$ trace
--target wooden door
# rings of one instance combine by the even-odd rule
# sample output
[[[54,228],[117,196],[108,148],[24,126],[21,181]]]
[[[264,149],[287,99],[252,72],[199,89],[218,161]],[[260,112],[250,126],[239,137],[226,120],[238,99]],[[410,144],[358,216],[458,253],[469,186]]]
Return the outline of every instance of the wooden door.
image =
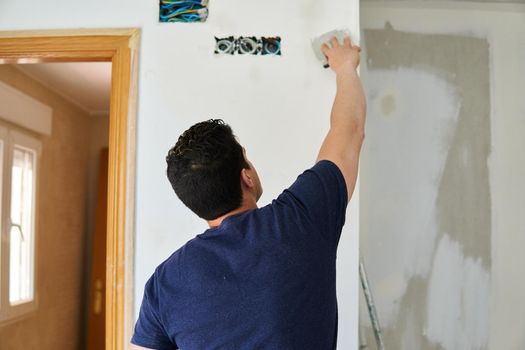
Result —
[[[97,202],[95,216],[95,228],[93,240],[89,299],[88,320],[87,350],[105,350],[105,309],[106,257],[107,219],[108,179],[108,148],[101,150],[99,169],[99,176]]]

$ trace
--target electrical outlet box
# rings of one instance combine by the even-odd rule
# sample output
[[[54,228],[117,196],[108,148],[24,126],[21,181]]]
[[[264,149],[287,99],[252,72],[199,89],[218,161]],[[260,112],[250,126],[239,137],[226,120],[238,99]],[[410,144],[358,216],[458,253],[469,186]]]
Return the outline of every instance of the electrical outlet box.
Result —
[[[215,45],[215,54],[227,54],[234,55],[232,54],[247,55],[281,55],[281,37],[262,37],[258,38],[253,36],[247,37],[242,37],[235,38],[232,36],[221,38],[215,37],[216,44]]]
[[[228,54],[233,55],[237,49],[237,44],[235,38],[232,36],[228,36],[230,37],[220,38],[215,37],[216,44],[215,47],[215,54]]]
[[[281,38],[279,37],[263,37],[260,39],[261,43],[261,54],[264,55],[281,55]]]
[[[256,37],[242,37],[242,36],[237,39],[237,53],[240,54],[248,54],[255,55],[259,54],[260,50],[261,47],[260,42]]]

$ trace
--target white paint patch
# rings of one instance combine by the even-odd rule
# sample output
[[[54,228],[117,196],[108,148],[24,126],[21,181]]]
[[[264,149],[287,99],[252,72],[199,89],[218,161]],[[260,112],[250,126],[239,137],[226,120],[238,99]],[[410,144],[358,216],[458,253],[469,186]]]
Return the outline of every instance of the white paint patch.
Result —
[[[486,349],[488,344],[489,332],[490,279],[488,271],[484,271],[480,259],[465,258],[458,242],[452,241],[446,233],[439,243],[433,264],[433,268],[429,283],[429,289],[427,309],[426,334],[427,338],[434,343],[438,343],[448,350]]]
[[[414,315],[414,311],[411,310],[408,314],[406,323],[405,327],[406,331],[402,335],[402,345],[401,349],[422,349],[421,338],[419,333],[418,335],[416,330],[420,327],[419,326]]]
[[[361,207],[362,211],[362,231],[366,237],[362,244],[363,256],[383,256],[385,263],[370,264],[368,268],[381,321],[387,327],[396,321],[400,300],[406,291],[408,280],[414,276],[427,277],[430,271],[435,242],[437,224],[435,203],[438,193],[438,186],[448,153],[448,146],[458,117],[459,103],[456,92],[448,82],[428,72],[405,68],[394,70],[376,70],[364,72],[368,101],[367,137],[362,165]],[[385,109],[385,98],[388,103]]]

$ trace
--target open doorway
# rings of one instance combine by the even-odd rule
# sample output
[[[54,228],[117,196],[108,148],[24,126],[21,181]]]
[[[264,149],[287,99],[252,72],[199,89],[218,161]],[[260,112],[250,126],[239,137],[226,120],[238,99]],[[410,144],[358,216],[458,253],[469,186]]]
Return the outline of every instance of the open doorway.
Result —
[[[86,202],[85,218],[98,217],[100,222],[87,225],[82,229],[87,232],[97,227],[106,233],[106,238],[101,240],[106,245],[89,240],[83,242],[79,254],[83,256],[95,246],[102,247],[103,255],[87,260],[100,263],[103,278],[94,276],[87,278],[82,285],[92,285],[95,290],[95,299],[88,303],[88,297],[92,292],[79,288],[80,297],[90,309],[95,309],[105,322],[105,336],[95,335],[99,342],[89,349],[123,349],[131,327],[131,277],[130,258],[132,243],[134,163],[134,144],[136,57],[137,30],[111,30],[77,34],[63,32],[37,33],[0,33],[0,63],[9,64],[65,62],[107,62],[111,70],[111,96],[109,114],[104,123],[102,115],[92,115],[98,119],[98,126],[69,120],[65,125],[66,129],[74,129],[78,132],[55,147],[67,150],[68,160],[72,161],[70,177],[74,178],[82,154],[88,170],[95,167],[88,165],[96,150],[90,148],[94,139],[101,141],[105,123],[107,135],[107,160],[101,160],[108,169],[100,168],[99,174],[82,173],[83,184],[78,186],[86,188],[85,194],[93,191],[93,181],[101,191],[106,187],[107,195],[102,194],[98,211],[92,199]],[[72,225],[89,221],[75,220],[66,211],[51,213],[52,207],[76,199],[74,195],[60,199],[47,183],[39,183],[39,188],[28,186],[41,196],[47,189],[46,198],[49,202],[37,220],[57,222],[61,220]],[[19,167],[26,176],[21,179],[33,179],[38,169],[38,155],[42,148],[39,144],[35,149],[25,146],[21,148],[28,153],[20,153]],[[60,241],[72,240],[66,229],[59,239],[35,235],[35,246],[39,247],[39,241],[44,241],[47,245],[44,252],[35,251],[39,254],[68,255],[60,249]],[[56,272],[38,276],[38,280],[55,281],[65,277],[68,261],[55,262]],[[44,288],[33,294],[20,294],[21,301],[34,300],[31,307],[33,311],[39,307],[38,302],[49,296],[49,289]],[[19,126],[8,120],[6,124],[16,132],[33,125],[39,125],[51,135],[51,126],[29,118],[29,123]],[[34,348],[53,348],[52,338],[41,330]],[[32,79],[39,74],[31,71],[39,66],[26,66],[20,70],[12,66],[7,68]],[[20,306],[3,297],[0,306],[14,309]],[[90,274],[97,269],[83,263],[80,274]],[[71,348],[84,348],[84,342],[71,340]],[[55,302],[68,294],[64,291],[50,298]],[[41,262],[37,255],[34,259],[37,274]],[[31,129],[28,134],[38,141],[38,133]],[[81,324],[86,327],[90,318],[85,320],[80,312]],[[2,273],[3,288],[10,273]],[[57,318],[52,317],[44,322],[57,323]],[[99,184],[99,179],[107,180],[107,185]],[[40,112],[46,115],[45,103]],[[72,327],[71,323],[57,326]],[[27,290],[35,290],[36,283]],[[102,141],[95,148],[104,146]],[[63,187],[68,179],[65,175]],[[6,130],[8,137],[12,130]],[[49,167],[57,166],[56,162]],[[19,79],[14,79],[16,85]]]
[[[0,346],[15,350],[30,348],[33,342],[57,348],[84,348],[88,350],[104,349],[105,331],[104,303],[105,279],[107,196],[107,157],[109,142],[109,113],[111,86],[111,62],[76,62],[68,63],[8,64],[0,65],[0,94],[13,96],[0,107],[0,124],[5,129],[35,140],[39,147],[30,163],[21,156],[26,153],[30,156],[31,147],[13,139],[13,152],[20,148],[25,152],[13,153],[19,156],[6,164],[2,179],[3,188],[12,188],[8,199],[12,204],[2,206],[12,221],[1,229],[12,231],[20,220],[20,228],[6,234],[2,252],[9,256],[9,272],[1,282],[8,284],[10,304],[20,306],[35,303],[34,307],[9,315],[0,326]],[[23,109],[38,102],[50,108],[50,132],[40,132],[30,125],[24,125],[24,115],[32,112],[13,113],[13,109]],[[18,180],[29,176],[34,177],[25,184]],[[0,312],[6,312],[16,308],[6,305]],[[6,147],[3,155],[6,160],[10,158]],[[35,191],[23,197],[34,184]],[[26,291],[26,300],[21,300],[21,291]],[[12,106],[19,103],[27,106]]]

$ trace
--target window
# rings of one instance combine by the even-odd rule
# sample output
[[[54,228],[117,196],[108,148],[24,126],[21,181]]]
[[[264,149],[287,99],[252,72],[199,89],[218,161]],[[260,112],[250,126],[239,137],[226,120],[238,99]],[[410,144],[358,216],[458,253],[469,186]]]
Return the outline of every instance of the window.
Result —
[[[35,228],[36,218],[36,188],[38,172],[38,159],[40,152],[40,142],[28,133],[24,133],[11,128],[0,125],[0,171],[1,175],[0,188],[1,209],[0,228],[2,238],[0,242],[0,322],[14,319],[36,309],[35,274],[35,247],[36,233]]]

